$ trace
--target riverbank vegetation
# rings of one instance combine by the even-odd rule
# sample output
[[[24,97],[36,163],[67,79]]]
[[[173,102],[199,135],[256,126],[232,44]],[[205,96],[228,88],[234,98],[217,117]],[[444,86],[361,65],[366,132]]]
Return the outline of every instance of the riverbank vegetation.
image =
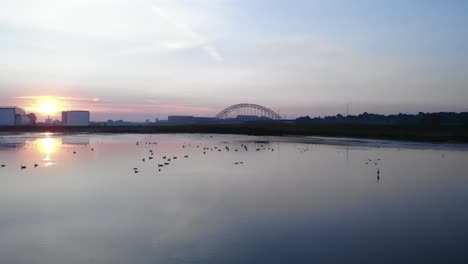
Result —
[[[285,123],[266,122],[262,123],[226,124],[208,124],[186,125],[162,126],[96,126],[80,127],[58,126],[22,126],[0,127],[0,132],[45,132],[68,133],[180,133],[203,133],[226,134],[263,135],[279,136],[296,135],[312,136],[335,137],[349,137],[358,138],[381,139],[434,142],[464,142],[468,143],[468,127],[464,126],[426,126],[404,125],[374,125],[352,124],[324,124],[302,123]]]

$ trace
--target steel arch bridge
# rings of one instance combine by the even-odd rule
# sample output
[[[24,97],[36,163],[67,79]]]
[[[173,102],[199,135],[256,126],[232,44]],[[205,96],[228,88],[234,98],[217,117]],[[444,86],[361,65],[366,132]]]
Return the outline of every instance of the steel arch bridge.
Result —
[[[279,114],[272,110],[266,107],[256,104],[243,103],[239,104],[236,104],[228,107],[223,110],[216,115],[216,118],[223,119],[229,118],[229,115],[235,113],[240,113],[244,115],[254,115],[260,117],[267,117],[275,120],[279,120],[282,118]]]

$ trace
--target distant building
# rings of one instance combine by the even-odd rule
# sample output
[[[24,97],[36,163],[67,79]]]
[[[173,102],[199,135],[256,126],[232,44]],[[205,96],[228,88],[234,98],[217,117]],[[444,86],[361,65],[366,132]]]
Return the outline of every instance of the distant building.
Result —
[[[74,110],[76,111],[63,111],[62,114],[62,125],[69,126],[89,126],[90,122],[90,112],[88,111],[80,111]]]
[[[17,107],[0,107],[0,125],[5,126],[26,125],[32,125],[31,120],[29,116],[24,113],[26,112],[22,109]]]
[[[219,121],[219,119],[218,118],[208,117],[195,117],[195,123],[205,124],[210,123],[215,123]]]
[[[237,115],[235,119],[238,121],[246,122],[251,121],[263,121],[272,120],[271,118],[263,116],[249,115]]]
[[[176,124],[190,124],[195,122],[195,117],[193,116],[168,116],[168,122]]]

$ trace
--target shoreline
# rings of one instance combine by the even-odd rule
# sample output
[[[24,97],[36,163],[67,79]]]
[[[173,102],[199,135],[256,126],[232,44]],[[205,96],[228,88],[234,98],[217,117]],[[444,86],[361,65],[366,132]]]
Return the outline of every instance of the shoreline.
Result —
[[[468,127],[460,126],[427,126],[377,125],[341,124],[295,124],[273,123],[245,123],[241,124],[207,124],[185,125],[163,126],[89,126],[83,127],[61,126],[4,126],[0,127],[0,133],[26,133],[30,132],[77,133],[83,133],[120,134],[124,133],[131,134],[169,134],[174,133],[197,134],[224,134],[266,136],[304,136],[327,137],[338,137],[362,139],[372,139],[393,140],[417,142],[452,143],[468,143]]]

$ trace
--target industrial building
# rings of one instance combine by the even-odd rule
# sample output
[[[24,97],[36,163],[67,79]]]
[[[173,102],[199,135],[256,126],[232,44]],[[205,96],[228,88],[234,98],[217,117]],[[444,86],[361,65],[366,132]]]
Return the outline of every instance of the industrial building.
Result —
[[[219,119],[211,117],[204,117],[186,116],[168,116],[168,124],[200,124],[215,123],[219,121]]]
[[[76,111],[63,111],[62,114],[62,125],[67,126],[89,126],[90,122],[90,112],[88,111],[80,111],[74,110]]]
[[[25,111],[23,109],[16,107],[0,107],[0,126],[5,126],[26,125],[31,125],[32,123],[30,116],[26,115]]]
[[[190,124],[195,122],[195,117],[193,116],[168,116],[168,121],[169,123],[180,124]]]

